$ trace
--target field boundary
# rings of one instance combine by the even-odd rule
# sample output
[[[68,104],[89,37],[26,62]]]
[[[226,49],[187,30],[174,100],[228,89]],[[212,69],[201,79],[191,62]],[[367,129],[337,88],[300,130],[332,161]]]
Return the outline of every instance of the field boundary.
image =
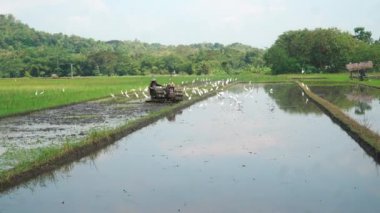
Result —
[[[380,135],[365,126],[362,125],[341,111],[339,107],[324,99],[312,92],[308,87],[308,86],[301,82],[297,81],[296,82],[298,85],[311,100],[336,123],[351,136],[354,140],[358,142],[361,147],[371,156],[373,157],[375,161],[380,162]]]

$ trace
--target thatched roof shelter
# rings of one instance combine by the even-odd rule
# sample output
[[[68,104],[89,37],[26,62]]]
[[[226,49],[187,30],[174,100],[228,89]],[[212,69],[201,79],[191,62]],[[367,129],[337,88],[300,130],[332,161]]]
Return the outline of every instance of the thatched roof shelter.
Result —
[[[373,62],[371,61],[366,61],[368,62],[352,63],[346,64],[346,69],[351,72],[373,68]]]

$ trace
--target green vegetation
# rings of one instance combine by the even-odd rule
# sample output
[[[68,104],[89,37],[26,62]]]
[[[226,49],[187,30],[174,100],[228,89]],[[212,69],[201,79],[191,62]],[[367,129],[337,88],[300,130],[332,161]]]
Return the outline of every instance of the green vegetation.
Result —
[[[218,43],[207,43],[187,45],[168,46],[155,43],[151,44],[135,41],[111,41],[105,42],[82,38],[77,36],[69,36],[61,34],[50,34],[37,31],[18,21],[11,15],[0,15],[0,77],[25,77],[76,76],[94,76],[105,75],[109,76],[164,74],[180,73],[193,74],[209,74],[241,72],[243,70],[254,72],[262,72],[264,50],[262,50],[238,43],[231,44],[226,46]]]
[[[374,42],[371,37],[371,33],[359,27],[355,29],[355,35],[333,28],[329,29],[324,29],[288,31],[279,36],[275,43],[269,48],[264,57],[267,65],[271,67],[273,74],[294,73],[301,73],[302,70],[307,73],[336,73],[345,70],[345,65],[351,62],[373,61],[375,70],[379,70],[380,64],[380,41]]]
[[[268,50],[264,50],[237,43],[226,45],[218,43],[206,43],[186,45],[163,45],[156,43],[150,44],[138,41],[97,41],[76,36],[69,36],[61,34],[51,34],[35,30],[24,24],[11,15],[0,15],[0,73],[0,77],[49,77],[78,76],[94,76],[170,74],[222,74],[254,73],[267,74],[301,73],[302,69],[305,73],[336,73],[345,70],[346,63],[372,60],[374,64],[374,70],[379,70],[380,60],[380,40],[373,40],[371,32],[362,27],[355,27],[353,35],[335,28],[310,30],[306,29],[284,32]]]

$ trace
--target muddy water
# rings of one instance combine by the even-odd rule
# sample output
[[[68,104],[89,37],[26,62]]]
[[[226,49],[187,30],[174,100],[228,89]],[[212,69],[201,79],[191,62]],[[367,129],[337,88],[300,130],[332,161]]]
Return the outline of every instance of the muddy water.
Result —
[[[341,108],[344,112],[357,121],[363,125],[364,125],[379,133],[380,133],[380,89],[372,88],[364,86],[356,85],[348,85],[346,86],[314,86],[310,87],[312,91],[324,98],[328,100]]]
[[[294,86],[282,85],[248,86],[239,87],[194,105],[175,117],[161,120],[124,138],[106,150],[61,169],[53,174],[34,180],[27,184],[0,195],[0,212],[380,212],[380,176],[376,163],[344,132],[301,95],[301,91]]]

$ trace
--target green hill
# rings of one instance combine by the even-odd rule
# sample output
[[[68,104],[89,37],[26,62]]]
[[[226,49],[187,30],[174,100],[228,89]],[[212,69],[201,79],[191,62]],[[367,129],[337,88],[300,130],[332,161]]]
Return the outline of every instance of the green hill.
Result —
[[[73,35],[69,36],[60,33],[54,34],[38,31],[19,21],[13,15],[0,15],[0,77],[22,77],[26,76],[47,77],[53,74],[60,76],[70,76],[72,70],[74,75],[84,76],[107,75],[137,75],[178,73],[197,74],[206,74],[222,72],[233,72],[250,69],[264,65],[262,58],[265,51],[238,43],[227,45],[216,43],[206,43],[187,45],[163,45],[155,43],[151,44],[138,41],[120,41],[116,40],[108,41],[98,41]]]

